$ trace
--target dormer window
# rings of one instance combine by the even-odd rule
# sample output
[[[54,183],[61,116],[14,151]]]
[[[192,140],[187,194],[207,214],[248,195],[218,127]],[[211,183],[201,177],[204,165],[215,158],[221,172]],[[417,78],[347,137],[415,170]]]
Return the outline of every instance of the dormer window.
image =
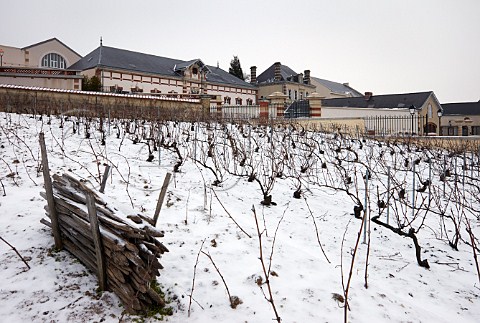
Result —
[[[41,67],[54,68],[65,69],[66,67],[66,61],[61,55],[54,53],[49,53],[44,56],[41,61]]]
[[[198,70],[195,66],[193,69],[192,67],[192,73],[193,75],[197,75],[198,74]]]

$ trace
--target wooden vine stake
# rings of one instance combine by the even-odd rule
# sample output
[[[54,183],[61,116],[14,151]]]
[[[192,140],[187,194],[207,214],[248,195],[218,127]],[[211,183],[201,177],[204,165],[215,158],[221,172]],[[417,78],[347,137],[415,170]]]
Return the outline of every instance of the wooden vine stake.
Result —
[[[47,154],[45,143],[44,133],[42,131],[39,135],[39,141],[41,150],[41,154],[43,169],[44,184],[45,188],[49,214],[50,214],[51,222],[52,229],[55,243],[55,248],[60,251],[63,247],[63,244],[61,238],[59,225],[57,212],[56,211],[54,198],[53,194],[52,183],[49,171],[48,159]]]
[[[166,192],[172,175],[171,173],[167,173],[165,177],[157,203],[155,212],[153,220],[153,226],[156,226],[157,221],[160,213],[164,198],[165,198]]]
[[[104,193],[105,188],[108,177],[109,172],[110,168],[110,165],[106,165],[106,166],[102,180],[100,189],[100,193]]]
[[[99,282],[99,287],[101,291],[106,291],[106,273],[105,260],[102,242],[102,239],[99,227],[97,212],[95,204],[95,199],[90,191],[86,195],[86,199],[92,234],[93,239],[94,243],[96,256],[98,276]]]

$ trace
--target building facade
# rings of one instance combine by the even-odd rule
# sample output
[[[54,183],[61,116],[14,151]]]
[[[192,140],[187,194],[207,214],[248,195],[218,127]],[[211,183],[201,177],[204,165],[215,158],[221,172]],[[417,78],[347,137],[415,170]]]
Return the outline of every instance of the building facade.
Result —
[[[315,91],[315,86],[310,83],[310,71],[306,70],[302,73],[297,73],[284,64],[283,66],[280,62],[276,62],[258,76],[256,76],[256,67],[252,65],[251,69],[250,82],[258,88],[258,97],[261,101],[269,98],[267,97],[273,93],[280,92],[287,96],[287,104],[298,100],[302,100]]]
[[[433,91],[428,92],[424,92],[400,94],[374,95],[372,92],[366,92],[364,96],[360,97],[349,97],[343,98],[323,99],[321,105],[321,117],[324,118],[360,117],[374,121],[370,123],[366,122],[367,131],[374,133],[386,133],[393,134],[403,133],[423,135],[440,135],[440,129],[439,127],[441,119],[438,111],[442,112],[442,108]]]
[[[256,87],[232,75],[218,67],[208,66],[200,59],[185,61],[105,46],[101,45],[69,68],[77,70],[90,77],[95,76],[100,78],[104,92],[129,93],[145,93],[165,96],[188,97],[207,95],[213,98],[211,102],[218,105],[251,105],[256,104],[257,91]]]
[[[452,103],[442,104],[443,114],[441,120],[441,135],[446,136],[480,136],[480,101],[478,102],[470,102]]]
[[[325,98],[358,97],[363,96],[361,93],[350,87],[348,83],[339,83],[311,76],[310,70],[306,70],[302,73],[297,73],[287,66],[277,62],[268,68],[257,77],[257,70],[256,66],[251,66],[251,83],[258,87],[258,94],[260,99],[264,99],[273,93],[280,92],[288,96],[287,103],[305,99],[314,92]]]
[[[80,90],[82,77],[78,71],[72,70],[67,70],[68,67],[81,59],[81,56],[56,38],[52,38],[47,40],[21,48],[3,45],[0,45],[0,84],[7,84],[76,90]]]

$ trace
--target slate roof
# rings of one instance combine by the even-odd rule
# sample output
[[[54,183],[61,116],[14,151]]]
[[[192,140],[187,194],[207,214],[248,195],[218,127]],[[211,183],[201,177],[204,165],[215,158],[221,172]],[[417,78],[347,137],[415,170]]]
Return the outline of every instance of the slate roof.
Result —
[[[263,83],[267,83],[274,82],[275,72],[275,64],[273,64],[258,76],[257,77],[257,82],[258,84]],[[285,81],[291,76],[295,76],[299,74],[297,73],[287,66],[285,65],[280,65],[281,75],[281,81]]]
[[[331,91],[331,92],[344,94],[345,93],[350,93],[355,97],[360,97],[364,95],[347,85],[315,77],[311,77],[311,79],[313,79],[327,88]]]
[[[186,61],[137,52],[121,49],[105,46],[100,46],[77,62],[68,68],[81,71],[100,67],[124,70],[141,73],[151,74],[178,78],[182,76],[178,71],[200,60],[197,59]],[[254,86],[240,79],[217,67],[205,65],[210,71],[207,75],[207,81],[211,83],[216,83],[232,85],[245,88],[253,88]]]
[[[334,98],[330,99],[322,99],[322,106],[329,107],[342,107],[365,108],[409,108],[412,104],[417,108],[421,107],[433,92],[429,91],[430,92],[424,92],[400,94],[376,95],[372,95],[370,99],[366,100],[366,96],[358,97]]]
[[[480,115],[480,101],[478,102],[468,102],[452,103],[442,104],[443,116],[454,115]]]

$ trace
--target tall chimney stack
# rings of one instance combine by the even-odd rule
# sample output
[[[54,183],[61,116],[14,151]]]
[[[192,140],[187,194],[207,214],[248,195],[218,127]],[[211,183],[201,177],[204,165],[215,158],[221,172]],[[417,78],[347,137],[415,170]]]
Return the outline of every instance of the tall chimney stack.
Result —
[[[310,70],[304,70],[304,72],[303,83],[306,84],[310,85],[311,84],[310,77]]]
[[[276,62],[275,64],[274,62],[274,81],[281,81],[281,64],[280,62]]]
[[[257,67],[255,66],[251,66],[250,69],[251,74],[250,77],[250,83],[254,84],[257,83],[256,72]]]
[[[303,80],[303,84],[307,84],[310,85],[310,70],[306,70],[302,72],[304,73]]]
[[[297,75],[298,79],[298,82],[301,84],[305,83],[304,82],[304,77],[302,73],[301,73]]]

